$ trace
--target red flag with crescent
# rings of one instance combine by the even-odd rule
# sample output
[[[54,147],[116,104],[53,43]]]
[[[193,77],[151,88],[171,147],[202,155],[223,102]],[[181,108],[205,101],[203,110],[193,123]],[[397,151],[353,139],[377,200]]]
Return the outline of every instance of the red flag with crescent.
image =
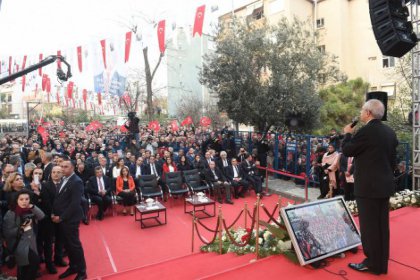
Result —
[[[128,129],[123,125],[120,126],[120,131],[124,133],[128,132]]]
[[[193,33],[193,38],[197,32],[201,37],[202,33],[204,19],[205,9],[205,5],[201,5],[203,6],[198,7],[196,13],[194,24]]]
[[[39,61],[40,63],[43,59],[43,55],[41,52],[39,55]],[[39,70],[39,75],[42,76],[42,68],[43,67],[39,68],[38,72]]]
[[[46,89],[47,76],[48,75],[44,74],[42,76],[42,90],[45,91]]]
[[[150,121],[148,126],[151,130],[156,131],[156,132],[160,130],[160,126],[159,122],[155,120],[156,121]]]
[[[178,122],[177,120],[173,120],[171,123],[171,128],[173,132],[178,131],[179,129]]]
[[[182,121],[181,126],[191,125],[193,122],[192,117],[190,116],[188,116]]]
[[[102,51],[102,55],[104,66],[104,68],[107,68],[106,63],[106,40],[104,39],[100,41]]]
[[[67,86],[67,98],[69,99],[73,99],[73,92],[74,82],[70,81]]]
[[[46,89],[47,93],[50,93],[51,91],[51,81],[49,77],[47,75],[46,85]]]
[[[165,20],[161,20],[158,24],[158,28],[157,31],[159,47],[161,53],[164,53],[165,51]]]
[[[128,62],[130,53],[131,43],[132,32],[130,31],[126,33],[125,46],[125,63]]]
[[[78,64],[79,72],[82,72],[83,65],[82,64],[82,47],[80,46],[77,47],[77,52]]]
[[[206,127],[210,125],[211,125],[211,119],[208,117],[205,116],[201,118],[200,121],[200,125]]]

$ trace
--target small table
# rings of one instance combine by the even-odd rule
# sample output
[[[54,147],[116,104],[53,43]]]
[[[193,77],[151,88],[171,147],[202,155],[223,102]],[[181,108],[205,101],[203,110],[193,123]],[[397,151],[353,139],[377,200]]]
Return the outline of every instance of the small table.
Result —
[[[215,210],[216,206],[215,205],[215,201],[207,197],[200,197],[196,195],[192,195],[194,196],[185,199],[184,202],[184,213],[188,213],[192,215],[194,211],[195,213],[200,212],[204,214],[204,217],[196,217],[199,218],[205,218],[214,217],[215,215]],[[211,214],[206,211],[206,206],[208,206],[209,205],[213,205],[213,213]],[[192,206],[192,210],[187,211],[187,205]]]
[[[135,215],[135,221],[140,221],[141,227],[141,228],[145,228],[158,226],[163,225],[167,223],[166,208],[163,204],[158,201],[155,201],[152,206],[145,205],[147,204],[143,202],[142,202],[134,207],[136,208]],[[143,222],[150,219],[154,219],[157,223],[152,225],[147,225]],[[163,212],[164,214],[164,222],[161,222],[159,218],[160,218],[160,213]],[[139,217],[137,217],[137,214],[139,214]]]

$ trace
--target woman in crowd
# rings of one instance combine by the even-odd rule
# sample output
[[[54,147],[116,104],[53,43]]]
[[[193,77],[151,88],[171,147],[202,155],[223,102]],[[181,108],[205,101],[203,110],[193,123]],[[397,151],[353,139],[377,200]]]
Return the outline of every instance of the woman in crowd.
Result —
[[[165,180],[165,177],[166,173],[173,172],[177,171],[177,167],[173,161],[171,157],[167,157],[164,163],[163,162],[162,171],[162,179]]]
[[[22,175],[16,172],[14,172],[9,175],[3,189],[2,195],[3,194],[2,200],[7,204],[5,205],[9,205],[14,199],[13,197],[17,195],[15,194],[25,187]]]
[[[3,233],[6,240],[7,247],[13,254],[16,260],[17,268],[17,279],[22,280],[32,280],[36,278],[39,262],[36,243],[36,237],[33,228],[34,220],[40,220],[44,217],[44,213],[37,207],[30,203],[30,192],[25,189],[21,189],[10,203],[10,209],[5,215],[3,223]]]
[[[177,169],[178,171],[182,171],[191,170],[191,166],[188,161],[185,155],[181,155],[183,156],[180,156],[178,166],[177,164]]]
[[[324,170],[324,172],[327,176],[327,178],[329,190],[325,198],[329,198],[333,197],[338,194],[338,186],[337,182],[338,178],[339,156],[340,158],[339,153],[335,151],[335,148],[333,144],[329,144],[327,153],[325,153],[322,159],[322,166]]]
[[[116,189],[117,195],[121,197],[123,200],[123,207],[124,205],[123,214],[126,215],[127,213],[127,207],[130,207],[130,215],[134,215],[134,205],[136,201],[135,194],[135,183],[132,177],[129,173],[129,171],[128,167],[124,166],[123,165],[120,172],[120,176],[117,177],[116,184]]]
[[[116,161],[116,165],[112,168],[112,175],[113,179],[117,179],[120,175],[123,167],[124,167],[124,160],[123,158],[119,158],[117,162]]]

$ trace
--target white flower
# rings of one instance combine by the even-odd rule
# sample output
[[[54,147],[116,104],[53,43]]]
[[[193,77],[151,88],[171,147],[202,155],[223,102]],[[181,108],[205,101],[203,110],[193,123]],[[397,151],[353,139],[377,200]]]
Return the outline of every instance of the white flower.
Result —
[[[263,236],[264,240],[268,240],[269,236],[271,236],[271,232],[267,230],[268,231],[264,232]]]
[[[261,246],[263,242],[263,238],[258,238],[258,242]]]
[[[274,245],[272,248],[273,253],[274,252],[276,252],[276,248],[277,249]]]
[[[411,201],[412,204],[414,204],[418,201],[414,198],[412,198]]]
[[[226,235],[223,235],[222,237],[222,241],[226,241]]]
[[[407,198],[404,198],[404,202],[410,202],[410,198],[409,197],[405,197]]]
[[[350,210],[354,210],[354,205],[351,204],[349,207]]]
[[[251,252],[255,252],[255,247],[253,246],[251,246],[250,249]]]
[[[286,251],[290,249],[291,247],[291,241],[289,240],[290,241],[285,241],[279,240],[279,243],[278,241],[277,247],[278,247],[280,251]]]
[[[397,205],[398,209],[399,208],[402,206],[399,202]]]

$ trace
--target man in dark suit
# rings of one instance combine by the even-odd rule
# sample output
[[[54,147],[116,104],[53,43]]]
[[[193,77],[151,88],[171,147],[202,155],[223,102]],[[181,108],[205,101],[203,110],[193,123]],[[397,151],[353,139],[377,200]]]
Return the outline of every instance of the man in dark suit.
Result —
[[[379,100],[371,99],[363,105],[360,115],[360,120],[367,124],[352,136],[354,129],[350,124],[344,127],[345,136],[342,143],[342,150],[344,155],[350,157],[354,157],[354,177],[355,181],[354,190],[354,194],[359,210],[359,218],[363,250],[366,257],[361,263],[350,263],[349,267],[358,271],[369,271],[375,274],[386,274],[388,269],[389,247],[389,197],[394,193],[395,185],[393,179],[393,172],[396,162],[396,148],[398,144],[395,132],[390,128],[382,123],[381,120],[384,114],[384,105]]]
[[[102,168],[99,166],[95,168],[95,176],[89,177],[89,185],[87,191],[89,194],[92,202],[96,204],[98,208],[98,212],[96,218],[99,220],[103,220],[104,213],[107,209],[112,204],[111,193],[111,182],[109,178],[103,175]]]
[[[217,167],[221,170],[224,175],[225,173],[225,168],[231,164],[230,161],[227,156],[227,152],[225,151],[221,151],[220,154],[220,158],[216,161]]]
[[[251,154],[246,154],[244,158],[246,159],[241,162],[241,165],[243,172],[244,170],[246,180],[250,182],[254,187],[256,194],[258,194],[262,192],[262,182],[261,178],[258,174],[257,175],[258,171],[254,162]]]
[[[82,218],[81,198],[82,194],[81,191],[84,187],[82,180],[74,172],[75,167],[73,161],[66,159],[62,161],[61,166],[64,177],[56,196],[53,204],[52,219],[53,222],[58,224],[59,230],[64,242],[64,246],[68,254],[69,262],[69,268],[63,273],[58,276],[62,279],[74,274],[77,274],[75,280],[82,280],[87,279],[86,270],[86,265],[83,248],[79,238],[79,225]]]
[[[132,177],[136,179],[140,176],[142,175],[146,175],[150,174],[150,169],[148,165],[143,163],[143,159],[142,157],[138,157],[135,164],[130,166],[130,173]]]
[[[225,167],[226,175],[226,176],[231,184],[234,188],[235,194],[235,198],[241,197],[245,197],[245,193],[248,187],[249,183],[244,177],[245,175],[243,171],[238,164],[237,160],[236,158],[232,158],[231,163],[231,165],[226,168]],[[241,191],[239,188],[242,187]]]
[[[51,180],[51,172],[54,165],[52,162],[53,157],[52,154],[53,153],[47,152],[41,156],[41,160],[43,164],[43,173],[42,182],[49,181]]]
[[[231,194],[230,185],[223,174],[216,166],[215,162],[211,161],[209,165],[209,169],[205,169],[205,175],[206,181],[213,185],[214,191],[219,203],[223,203],[221,192],[221,189],[224,188],[226,194],[226,198],[225,202],[229,204],[233,204],[233,203],[231,199]]]

